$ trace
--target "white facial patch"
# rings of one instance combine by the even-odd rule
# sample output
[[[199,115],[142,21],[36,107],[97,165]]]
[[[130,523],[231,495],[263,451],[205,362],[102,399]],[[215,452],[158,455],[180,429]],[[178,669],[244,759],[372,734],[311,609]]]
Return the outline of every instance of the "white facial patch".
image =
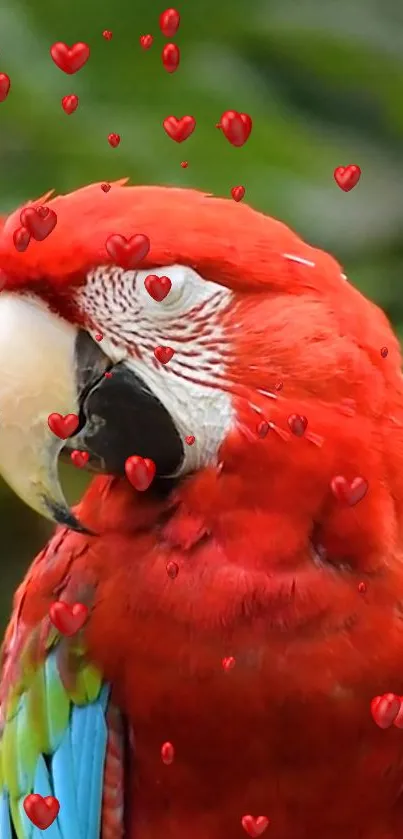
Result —
[[[225,358],[231,350],[222,323],[223,315],[233,300],[232,292],[221,286],[205,280],[189,267],[174,265],[169,267],[130,272],[117,267],[100,267],[88,275],[86,285],[76,290],[75,299],[80,310],[85,313],[92,323],[91,336],[101,333],[100,346],[113,363],[124,361],[146,384],[168,411],[183,441],[190,435],[195,436],[195,443],[190,446],[184,442],[185,457],[179,473],[184,474],[206,465],[216,463],[219,448],[236,419],[230,395],[222,388],[226,378]],[[171,289],[163,301],[157,303],[147,291],[143,281],[150,274],[169,277],[172,284]],[[159,346],[168,347],[175,351],[172,358],[165,366],[155,358],[153,350]]]

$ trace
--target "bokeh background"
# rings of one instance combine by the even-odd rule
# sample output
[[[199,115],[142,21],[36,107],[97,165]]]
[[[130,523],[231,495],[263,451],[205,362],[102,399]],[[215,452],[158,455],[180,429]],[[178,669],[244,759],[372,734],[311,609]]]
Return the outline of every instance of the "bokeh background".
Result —
[[[157,21],[165,6],[162,0],[2,0],[0,7],[0,71],[9,74],[13,86],[7,100],[0,104],[1,213],[51,189],[64,193],[92,181],[109,181],[126,175],[135,183],[162,183],[196,187],[225,196],[234,185],[245,185],[247,202],[287,223],[313,244],[334,253],[351,281],[383,307],[403,337],[403,154],[403,5],[400,0],[197,0],[177,3],[183,20],[176,38],[183,54],[179,70],[170,76],[162,67],[161,52],[164,42]],[[0,484],[0,631],[8,618],[13,592],[32,558],[52,530]],[[89,43],[92,58],[76,75],[67,76],[53,64],[48,49],[56,41]],[[253,131],[245,147],[233,148],[215,126],[225,109],[244,111],[253,116]],[[183,144],[174,144],[161,128],[164,117],[192,114],[197,120],[196,132]],[[343,193],[332,179],[335,166],[356,163],[362,168],[362,179],[351,193]],[[74,466],[61,469],[68,499],[78,500],[87,479]],[[61,97],[73,93],[80,97],[79,109],[68,117],[61,108]],[[147,53],[140,48],[139,35],[153,33],[155,42]],[[111,131],[121,134],[121,146],[112,150],[106,139]],[[112,41],[102,39],[103,29],[113,30]],[[188,169],[180,168],[181,160],[188,160]]]

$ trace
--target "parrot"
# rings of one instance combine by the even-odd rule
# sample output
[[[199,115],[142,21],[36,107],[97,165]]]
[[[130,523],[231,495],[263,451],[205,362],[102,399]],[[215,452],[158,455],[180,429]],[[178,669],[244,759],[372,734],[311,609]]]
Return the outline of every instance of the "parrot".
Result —
[[[289,226],[245,204],[189,188],[131,185],[124,179],[109,186],[92,183],[62,196],[49,193],[3,218],[0,238],[0,474],[21,500],[57,526],[53,536],[32,564],[17,591],[2,648],[0,692],[0,839],[239,839],[264,835],[267,839],[401,839],[403,832],[403,735],[398,725],[378,726],[370,711],[374,697],[403,694],[403,386],[399,343],[385,314],[350,282],[336,258],[306,243]],[[86,454],[90,482],[79,504],[68,505],[57,467],[75,451]],[[55,810],[46,827],[31,815],[27,800]],[[50,428],[51,415],[77,419],[64,438]],[[67,631],[54,616],[58,611],[85,618],[75,632]]]

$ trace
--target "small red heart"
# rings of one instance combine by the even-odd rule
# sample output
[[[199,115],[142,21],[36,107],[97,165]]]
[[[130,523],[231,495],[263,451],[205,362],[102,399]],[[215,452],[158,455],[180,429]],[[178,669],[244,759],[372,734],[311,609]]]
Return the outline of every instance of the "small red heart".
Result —
[[[61,101],[62,107],[66,114],[70,115],[77,109],[79,102],[78,96],[71,94],[63,97]]]
[[[145,50],[146,50],[150,49],[153,43],[153,37],[151,34],[148,34],[141,36],[139,40],[141,47]]]
[[[61,439],[66,439],[74,434],[78,427],[79,423],[79,417],[75,414],[69,414],[64,416],[58,413],[51,413],[48,418],[48,426],[53,433]]]
[[[113,35],[112,31],[108,30],[104,30],[102,34],[102,35],[104,39],[109,41],[112,39]]]
[[[225,672],[228,672],[233,669],[236,663],[236,661],[234,657],[233,656],[229,656],[222,659],[222,666]]]
[[[78,602],[71,605],[63,601],[57,601],[52,603],[49,612],[50,619],[58,631],[63,635],[70,637],[76,634],[83,626],[88,616],[88,607],[83,604]]]
[[[182,142],[188,138],[193,132],[196,126],[196,121],[194,117],[188,115],[179,119],[174,116],[170,116],[164,119],[163,124],[164,129],[168,136],[176,142]]]
[[[180,22],[180,14],[176,9],[170,8],[161,13],[159,20],[159,23],[162,34],[166,37],[169,38],[173,37],[176,33],[178,29]]]
[[[393,724],[399,713],[401,706],[401,701],[399,697],[392,693],[388,693],[381,696],[374,697],[371,702],[370,708],[372,716],[376,724],[382,729],[387,729]]]
[[[108,142],[111,147],[115,148],[119,146],[121,139],[120,135],[116,133],[112,133],[108,135]]]
[[[267,421],[263,420],[262,419],[257,426],[257,433],[260,438],[263,439],[266,437],[270,427]]]
[[[70,49],[64,42],[56,42],[51,47],[50,52],[52,59],[58,68],[67,74],[74,74],[82,68],[90,57],[90,49],[87,44],[80,42],[76,43]]]
[[[162,51],[162,62],[164,67],[168,73],[172,73],[176,71],[179,65],[180,61],[180,49],[176,44],[170,43],[165,45]]]
[[[224,112],[220,120],[220,126],[224,134],[230,143],[237,147],[241,147],[247,140],[250,135],[252,128],[252,121],[249,115],[235,111],[229,110]]]
[[[168,363],[172,358],[174,354],[174,350],[169,347],[165,347],[159,346],[154,349],[154,355],[157,360],[164,365]]]
[[[60,806],[58,800],[52,796],[43,797],[38,794],[30,794],[24,798],[23,804],[25,812],[30,821],[37,827],[42,830],[46,830],[55,820],[59,812]]]
[[[338,501],[346,503],[350,506],[353,506],[363,499],[368,490],[368,482],[363,477],[359,476],[355,478],[350,482],[343,476],[339,475],[334,477],[331,482],[331,488],[334,495]]]
[[[187,435],[185,439],[186,444],[190,446],[194,444],[195,442],[195,436],[191,435]]]
[[[334,177],[339,187],[344,191],[348,192],[356,186],[361,176],[361,170],[359,166],[353,165],[349,165],[346,167],[339,166],[334,171]]]
[[[101,189],[106,193],[110,191],[111,187],[111,185],[107,183],[103,183],[102,185],[101,183]]]
[[[135,455],[134,455],[126,459],[125,468],[126,476],[134,488],[139,491],[143,491],[147,490],[153,480],[156,473],[156,464],[150,459]]]
[[[174,759],[175,753],[173,745],[169,742],[165,742],[161,748],[161,757],[162,761],[165,765],[169,765],[173,763]]]
[[[162,302],[167,296],[171,289],[172,283],[169,277],[165,276],[149,275],[145,278],[144,283],[145,287],[150,296],[157,302]]]
[[[13,236],[13,240],[15,248],[19,252],[25,252],[30,242],[31,236],[28,230],[24,227],[21,227],[14,231]]]
[[[7,97],[10,89],[11,82],[9,77],[7,74],[1,73],[0,76],[0,102],[4,102]]]
[[[187,168],[188,166],[188,162],[186,161],[182,161],[180,165],[181,165],[182,168]]]
[[[364,581],[360,581],[360,582],[358,585],[358,590],[360,594],[365,594],[367,591],[367,585]]]
[[[117,234],[109,236],[105,244],[106,251],[113,260],[120,266],[128,270],[138,266],[141,261],[147,256],[150,248],[150,241],[148,237],[142,234],[136,234],[129,239]]]
[[[295,436],[302,437],[306,430],[308,422],[307,418],[305,416],[293,414],[288,417],[288,424],[292,432]]]
[[[105,372],[104,375],[107,378],[112,378],[112,373],[110,372]]]
[[[381,348],[380,353],[382,357],[382,358],[386,358],[388,354],[388,348],[385,346]]]
[[[252,837],[259,837],[265,831],[269,824],[269,819],[265,816],[261,816],[255,817],[251,815],[246,815],[242,817],[241,823],[244,830]]]
[[[36,241],[42,241],[47,238],[56,226],[57,222],[57,216],[55,212],[46,207],[39,206],[37,207],[28,207],[22,210],[20,214],[20,219],[21,223],[29,232]]]
[[[85,451],[73,450],[70,456],[72,463],[78,468],[82,468],[88,463],[89,457],[89,453]]]
[[[231,193],[232,197],[236,202],[240,202],[243,198],[245,194],[245,187],[243,186],[236,186],[231,189]]]
[[[99,333],[96,333],[95,336],[96,341],[99,342],[103,340],[103,335],[100,331]]]
[[[281,380],[277,382],[276,382],[274,386],[275,390],[278,392],[282,390],[283,386],[283,382]]]
[[[179,567],[177,563],[173,561],[168,561],[167,565],[166,563],[166,568],[167,574],[171,579],[175,579],[177,576],[179,571]]]

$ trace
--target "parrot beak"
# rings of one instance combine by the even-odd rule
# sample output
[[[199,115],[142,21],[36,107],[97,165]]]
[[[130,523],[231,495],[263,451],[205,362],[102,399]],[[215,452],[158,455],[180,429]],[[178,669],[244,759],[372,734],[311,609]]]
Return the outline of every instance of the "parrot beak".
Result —
[[[52,313],[35,297],[2,292],[0,296],[0,357],[2,361],[0,377],[0,472],[4,479],[20,498],[41,515],[81,532],[86,531],[71,512],[64,497],[58,478],[58,457],[66,441],[57,437],[48,427],[48,416],[52,413],[66,414],[79,412],[77,389],[75,378],[75,342],[78,330]]]
[[[156,463],[157,476],[165,478],[177,474],[184,457],[183,442],[169,413],[151,390],[129,365],[115,357],[114,364],[87,332],[77,328],[55,314],[37,297],[4,292],[0,296],[0,356],[3,360],[0,376],[0,474],[21,499],[42,516],[79,532],[91,533],[73,515],[63,495],[58,476],[58,460],[63,448],[66,455],[71,448],[89,452],[88,468],[124,478],[126,458],[134,454],[150,458]],[[62,415],[75,414],[79,417],[79,424],[73,436],[65,440],[55,435],[49,427],[48,418],[54,412]],[[111,369],[110,379],[103,374]]]

